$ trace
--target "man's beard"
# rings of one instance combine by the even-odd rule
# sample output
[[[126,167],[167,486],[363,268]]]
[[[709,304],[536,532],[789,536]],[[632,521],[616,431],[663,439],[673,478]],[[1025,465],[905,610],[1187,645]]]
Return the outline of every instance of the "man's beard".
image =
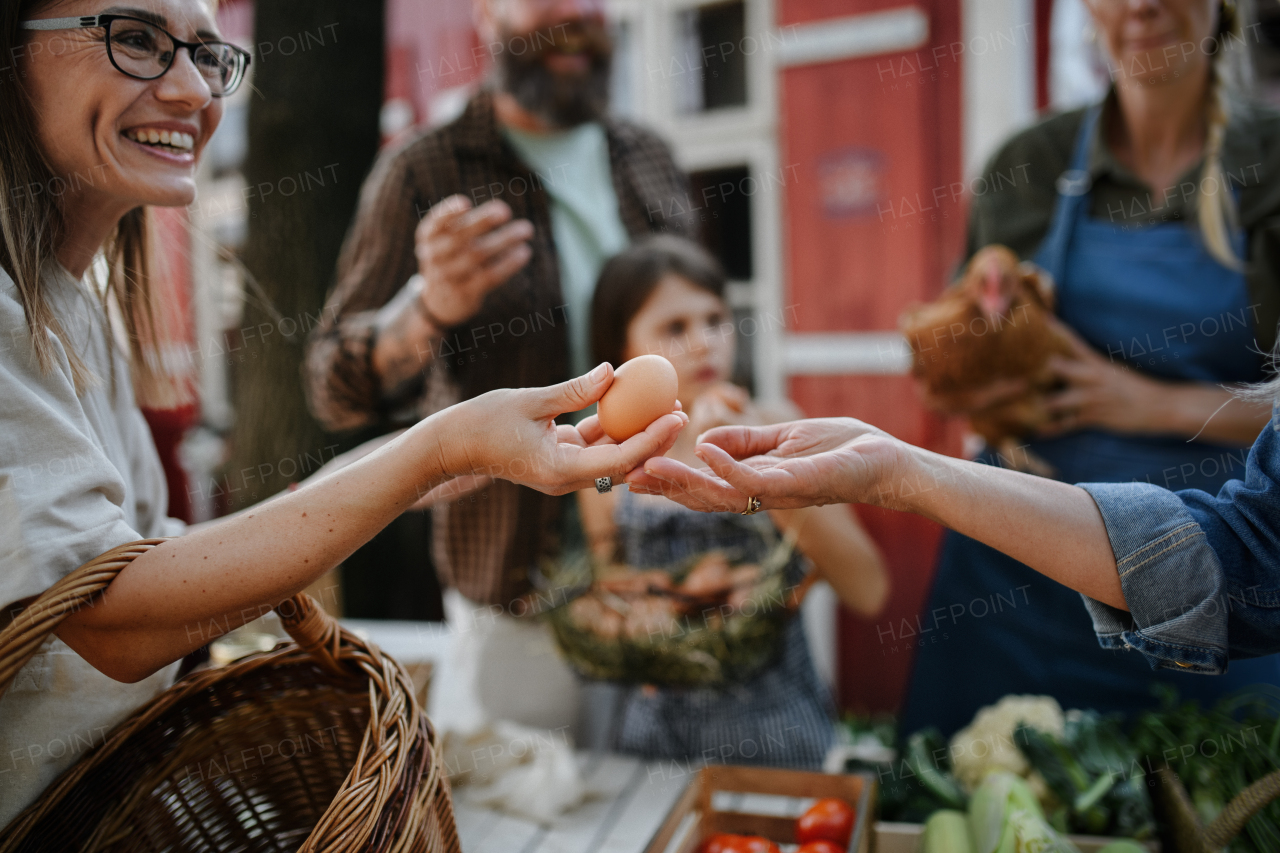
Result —
[[[503,48],[495,64],[499,88],[513,97],[520,106],[553,127],[568,128],[601,118],[607,110],[612,52],[612,42],[604,27],[592,21],[573,21],[530,34],[518,35],[507,33],[503,36]],[[581,53],[589,59],[589,68],[583,74],[557,74],[546,65],[547,54],[558,53]]]

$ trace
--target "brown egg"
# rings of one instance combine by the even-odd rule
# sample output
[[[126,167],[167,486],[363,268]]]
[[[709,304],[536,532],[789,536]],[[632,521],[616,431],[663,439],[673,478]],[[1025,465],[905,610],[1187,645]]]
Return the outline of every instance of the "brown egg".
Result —
[[[616,369],[614,381],[598,404],[598,414],[601,427],[610,438],[617,442],[621,442],[643,431],[654,421],[675,409],[678,391],[678,378],[674,366],[662,356],[647,354],[631,359]]]
[[[729,592],[733,585],[731,568],[725,554],[718,552],[712,552],[701,559],[690,571],[679,588],[680,592],[693,597],[715,597]]]

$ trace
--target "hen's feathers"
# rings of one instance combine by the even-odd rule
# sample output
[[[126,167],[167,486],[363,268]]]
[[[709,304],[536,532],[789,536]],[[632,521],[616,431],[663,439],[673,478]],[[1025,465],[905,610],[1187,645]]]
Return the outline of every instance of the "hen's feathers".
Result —
[[[1013,440],[1029,437],[1050,418],[1043,404],[1043,394],[1054,386],[1045,368],[1052,354],[1072,355],[1072,343],[1051,324],[1054,307],[1053,283],[1047,273],[1031,263],[1020,263],[1015,253],[1003,246],[991,244],[974,255],[961,278],[933,302],[906,311],[900,325],[913,353],[912,375],[921,382],[934,404],[944,409],[968,410],[967,396],[1001,379],[1026,379],[1029,385],[1026,393],[970,414],[973,429],[993,448],[1009,447]]]

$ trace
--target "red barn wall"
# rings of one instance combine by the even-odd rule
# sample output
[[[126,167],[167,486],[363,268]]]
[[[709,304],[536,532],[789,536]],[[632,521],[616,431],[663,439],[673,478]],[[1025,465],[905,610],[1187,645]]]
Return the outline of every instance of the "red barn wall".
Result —
[[[782,162],[802,164],[800,179],[788,184],[786,204],[787,305],[796,304],[796,333],[892,331],[903,308],[936,295],[947,279],[962,247],[965,210],[961,192],[961,66],[948,47],[961,39],[961,4],[935,0],[917,4],[929,17],[929,43],[914,51],[790,68],[782,70],[780,136]],[[886,612],[872,622],[841,613],[838,641],[840,705],[847,710],[896,711],[904,695],[913,653],[896,628],[904,618],[913,619],[926,603],[941,530],[923,519],[884,511],[863,510],[858,513],[886,555],[894,588]],[[914,444],[949,453],[959,452],[959,432],[922,408],[908,377],[890,376],[800,376],[791,378],[788,390],[808,416],[849,415],[865,419]],[[833,210],[824,198],[823,165],[851,157],[860,160],[877,184],[873,202],[856,211]],[[778,0],[779,27],[898,7],[903,4],[879,0]]]

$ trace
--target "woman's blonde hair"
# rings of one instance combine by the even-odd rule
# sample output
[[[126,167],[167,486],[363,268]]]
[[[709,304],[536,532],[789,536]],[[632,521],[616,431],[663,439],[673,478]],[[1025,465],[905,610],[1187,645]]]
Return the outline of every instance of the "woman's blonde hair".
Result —
[[[1207,134],[1197,202],[1198,224],[1207,249],[1214,258],[1230,269],[1243,269],[1243,259],[1238,256],[1232,239],[1239,226],[1237,209],[1222,162],[1222,150],[1230,115],[1228,95],[1231,90],[1245,90],[1252,81],[1249,54],[1243,35],[1246,10],[1230,0],[1220,2],[1218,26],[1213,40],[1214,52],[1210,65],[1207,104]]]
[[[1207,248],[1219,262],[1233,269],[1242,269],[1245,261],[1236,254],[1233,237],[1239,227],[1238,214],[1221,158],[1226,128],[1230,118],[1228,95],[1231,90],[1247,91],[1252,83],[1252,65],[1243,34],[1250,9],[1248,1],[1221,0],[1218,25],[1214,40],[1215,54],[1210,66],[1210,84],[1207,105],[1208,126],[1203,167],[1197,204],[1198,224]],[[1280,404],[1280,375],[1270,380],[1238,390],[1238,396],[1254,402]],[[1270,358],[1273,369],[1280,368],[1280,342]],[[1212,197],[1207,196],[1203,189],[1206,185],[1217,188]]]
[[[25,0],[0,7],[0,62],[6,60],[15,67],[5,69],[19,84],[0,86],[0,218],[0,265],[15,283],[32,342],[33,354],[42,372],[53,367],[54,345],[48,333],[64,338],[64,331],[42,288],[41,274],[65,234],[65,219],[61,201],[71,180],[81,176],[56,176],[43,155],[37,133],[34,107],[23,84],[20,63],[26,37],[18,24],[50,4],[50,0]],[[102,248],[106,275],[98,290],[105,310],[112,302],[119,310],[128,346],[134,387],[140,402],[159,407],[175,404],[187,398],[186,389],[162,371],[158,348],[164,337],[162,314],[154,304],[150,265],[150,219],[144,206],[127,212]],[[101,377],[95,377],[73,346],[64,347],[77,391],[81,393]]]

